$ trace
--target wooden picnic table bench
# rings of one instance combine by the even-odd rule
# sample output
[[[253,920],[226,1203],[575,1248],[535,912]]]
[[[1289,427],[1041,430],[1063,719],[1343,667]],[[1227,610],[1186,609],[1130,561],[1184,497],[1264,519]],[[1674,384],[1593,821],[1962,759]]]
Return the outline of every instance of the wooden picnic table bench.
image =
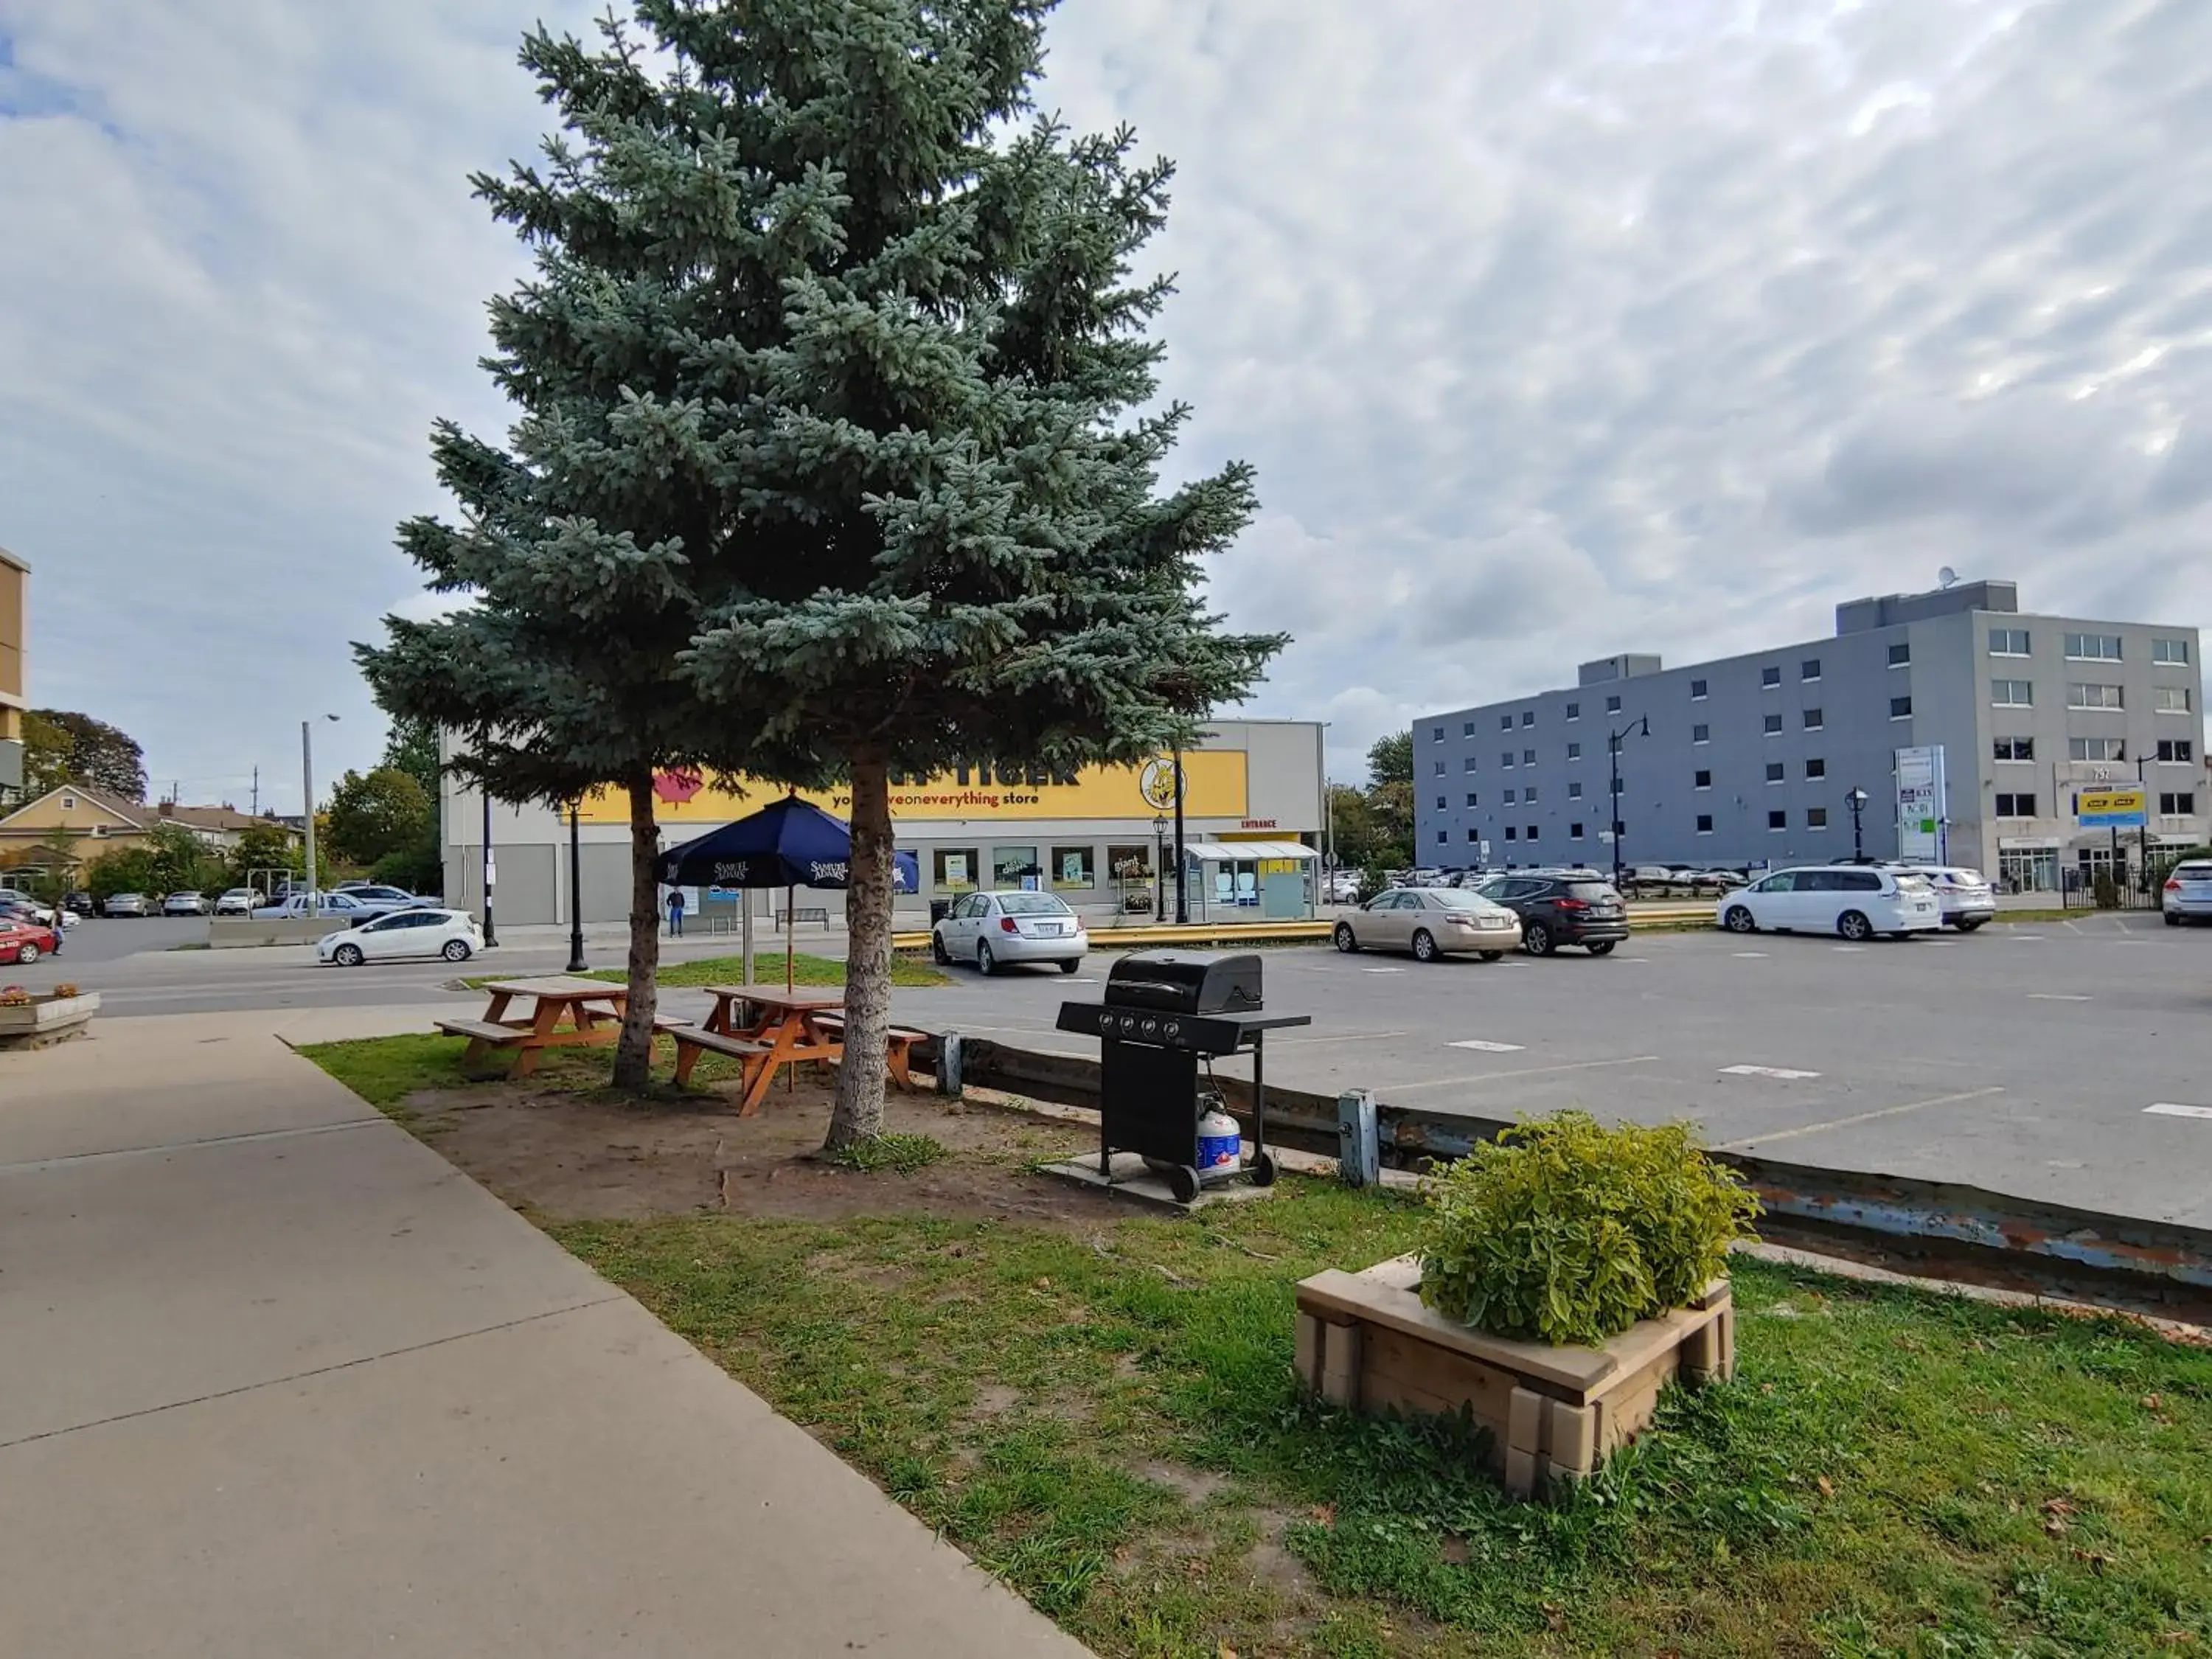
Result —
[[[438,1030],[470,1041],[462,1062],[465,1071],[477,1071],[489,1049],[514,1049],[516,1057],[507,1076],[517,1079],[532,1075],[545,1049],[579,1045],[610,1045],[617,1041],[628,1002],[625,985],[566,975],[489,982],[489,1004],[483,1018],[437,1021]],[[657,1031],[679,1031],[688,1028],[689,1022],[661,1015],[653,1021]],[[529,1018],[509,1018],[507,1011],[514,1001],[526,997],[534,1004]]]
[[[917,1044],[929,1040],[929,1034],[920,1030],[893,1025],[887,1030],[887,1060],[892,1079],[901,1089],[913,1088],[910,1069],[911,1049]],[[811,1022],[826,1036],[833,1037],[842,1046],[848,1017],[841,1012],[817,1013]]]

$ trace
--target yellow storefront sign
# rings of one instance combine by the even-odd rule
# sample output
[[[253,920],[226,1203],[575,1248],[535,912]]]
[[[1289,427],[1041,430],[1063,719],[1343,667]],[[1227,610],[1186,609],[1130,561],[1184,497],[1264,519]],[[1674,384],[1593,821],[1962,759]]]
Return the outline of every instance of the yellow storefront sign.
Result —
[[[891,815],[898,826],[946,820],[1147,820],[1174,809],[1174,762],[1164,756],[1139,766],[1085,768],[1070,781],[1031,781],[1028,775],[1002,779],[985,767],[893,784],[890,792]],[[744,780],[738,788],[724,788],[696,774],[665,773],[656,776],[657,823],[715,825],[749,815],[787,793],[780,786]],[[1188,817],[1242,819],[1248,805],[1248,757],[1243,750],[1189,750],[1182,757],[1184,811]],[[628,823],[625,798],[604,790],[584,799],[580,817],[586,823]],[[799,795],[840,817],[850,817],[850,791],[840,787],[823,791],[801,790]]]
[[[2134,827],[2144,823],[2148,807],[2148,792],[2142,787],[2081,791],[2078,799],[2077,820],[2082,827]]]

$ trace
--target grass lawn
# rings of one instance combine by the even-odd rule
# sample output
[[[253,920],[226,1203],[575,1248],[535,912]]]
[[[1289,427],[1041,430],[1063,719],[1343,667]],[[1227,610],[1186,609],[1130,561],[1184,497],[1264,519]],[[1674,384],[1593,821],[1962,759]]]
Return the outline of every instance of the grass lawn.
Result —
[[[1174,1221],[1079,1208],[1038,1220],[900,1213],[901,1193],[957,1164],[958,1153],[915,1176],[881,1172],[882,1213],[818,1218],[724,1213],[594,1222],[540,1216],[551,1233],[1102,1654],[1111,1656],[1823,1656],[1826,1659],[2041,1659],[2212,1652],[2212,1355],[2130,1325],[1940,1297],[1743,1259],[1735,1268],[1741,1371],[1735,1384],[1668,1398],[1657,1431],[1563,1504],[1507,1502],[1452,1423],[1367,1420],[1302,1402],[1291,1381],[1292,1285],[1323,1266],[1362,1267],[1408,1248],[1419,1213],[1408,1199],[1289,1177],[1273,1196]],[[437,1054],[407,1039],[308,1051],[379,1105],[435,1083]]]

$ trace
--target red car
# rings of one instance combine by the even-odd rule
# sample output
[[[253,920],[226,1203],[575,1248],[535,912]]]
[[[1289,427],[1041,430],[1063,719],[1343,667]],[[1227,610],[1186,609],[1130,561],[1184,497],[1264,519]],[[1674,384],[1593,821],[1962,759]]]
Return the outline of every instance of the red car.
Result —
[[[0,921],[0,963],[29,963],[57,951],[60,944],[52,929],[43,925]]]

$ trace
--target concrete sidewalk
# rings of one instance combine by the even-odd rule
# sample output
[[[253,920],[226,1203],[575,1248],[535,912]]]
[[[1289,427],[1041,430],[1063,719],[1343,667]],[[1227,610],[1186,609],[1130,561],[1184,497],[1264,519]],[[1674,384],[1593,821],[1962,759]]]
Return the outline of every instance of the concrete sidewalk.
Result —
[[[354,1655],[590,1656],[1067,1656],[1085,1651],[517,1215],[279,1042],[270,1025],[303,1039],[420,1026],[419,1007],[103,1020],[94,1041],[0,1058],[0,1648],[82,1659],[345,1659]]]

